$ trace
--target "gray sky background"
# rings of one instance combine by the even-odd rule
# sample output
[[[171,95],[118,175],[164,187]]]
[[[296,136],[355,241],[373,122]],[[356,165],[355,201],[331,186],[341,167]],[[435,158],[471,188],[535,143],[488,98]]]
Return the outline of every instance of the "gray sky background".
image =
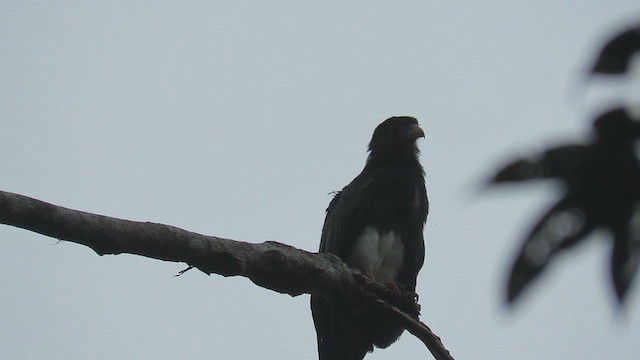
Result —
[[[128,219],[166,223],[197,232],[254,242],[273,240],[316,251],[329,192],[340,189],[363,168],[367,143],[376,125],[391,115],[416,115],[428,135],[420,144],[432,208],[426,230],[427,261],[417,282],[424,318],[457,359],[635,359],[640,353],[640,314],[638,288],[633,289],[626,312],[617,314],[608,278],[608,244],[598,236],[553,267],[513,312],[502,307],[504,273],[523,233],[554,198],[553,186],[537,185],[479,194],[478,185],[503,160],[557,141],[585,138],[589,125],[588,116],[600,105],[602,93],[639,98],[625,84],[599,83],[599,90],[578,87],[580,77],[602,40],[621,24],[640,16],[638,0],[565,2],[543,0],[532,2],[496,1],[473,2],[291,1],[165,1],[55,2],[1,1],[0,6],[0,189],[24,194],[63,206]],[[307,295],[292,298],[259,288],[243,278],[209,277],[194,270],[177,279],[171,277],[186,266],[127,255],[98,257],[90,249],[6,226],[0,226],[0,359],[166,359],[185,358],[254,359],[314,359],[316,348]],[[406,334],[388,350],[376,351],[367,359],[422,359],[431,357],[419,341]]]

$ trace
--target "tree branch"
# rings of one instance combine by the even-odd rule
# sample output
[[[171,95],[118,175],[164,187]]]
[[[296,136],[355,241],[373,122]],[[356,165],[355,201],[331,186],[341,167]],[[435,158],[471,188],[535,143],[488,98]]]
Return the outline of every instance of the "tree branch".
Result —
[[[124,220],[61,207],[22,195],[0,191],[0,223],[18,227],[55,238],[88,246],[99,255],[129,253],[166,261],[184,262],[208,274],[214,273],[225,276],[245,276],[257,285],[277,292],[295,296],[306,293],[330,299],[371,305],[391,313],[411,333],[420,339],[429,349],[436,359],[453,359],[440,340],[428,327],[399,309],[404,307],[402,301],[384,286],[371,280],[360,272],[352,269],[334,255],[312,253],[283,244],[271,241],[255,244],[193,233],[176,227],[155,223]]]

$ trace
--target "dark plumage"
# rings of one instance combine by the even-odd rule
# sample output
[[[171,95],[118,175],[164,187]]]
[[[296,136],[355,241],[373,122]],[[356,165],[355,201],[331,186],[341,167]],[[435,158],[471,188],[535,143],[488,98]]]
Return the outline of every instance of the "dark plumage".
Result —
[[[335,254],[352,267],[361,270],[379,282],[408,293],[415,292],[417,274],[423,265],[425,253],[423,229],[428,213],[428,202],[423,169],[419,162],[416,140],[425,135],[414,117],[392,117],[380,124],[375,130],[369,146],[369,154],[365,167],[357,177],[333,198],[328,207],[321,238],[320,252]],[[402,327],[371,309],[362,308],[352,304],[332,303],[324,299],[311,296],[311,307],[317,333],[319,360],[360,360],[375,346],[385,348],[397,340],[403,331]]]

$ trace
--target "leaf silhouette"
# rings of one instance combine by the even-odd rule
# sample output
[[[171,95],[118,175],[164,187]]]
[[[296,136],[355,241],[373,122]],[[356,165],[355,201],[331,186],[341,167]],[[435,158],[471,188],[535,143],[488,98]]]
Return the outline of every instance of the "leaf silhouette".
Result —
[[[550,260],[554,256],[561,250],[567,249],[583,240],[595,227],[594,221],[588,221],[585,214],[577,207],[579,199],[572,197],[565,197],[548,211],[530,232],[512,267],[507,286],[507,302],[512,303],[529,284],[535,278],[541,273]]]
[[[612,251],[611,264],[611,271],[612,281],[616,294],[619,299],[623,299],[637,271],[638,266],[640,263],[640,208],[637,203],[632,214],[626,225],[622,222],[614,231],[614,243]]]
[[[564,193],[560,200],[540,219],[525,238],[513,264],[507,285],[507,300],[510,305],[546,267],[556,255],[584,240],[596,228],[606,228],[612,235],[611,277],[616,296],[622,303],[640,263],[640,164],[634,152],[635,140],[640,137],[640,123],[634,121],[624,109],[618,107],[604,113],[594,121],[594,136],[590,143],[583,145],[566,145],[546,150],[541,154],[524,159],[519,159],[505,166],[490,180],[490,184],[501,184],[553,178],[564,186]]]
[[[589,152],[590,147],[585,145],[568,145],[546,150],[541,154],[537,154],[527,158],[518,160],[502,168],[494,177],[491,182],[496,183],[513,182],[554,178],[566,178],[571,177],[573,171],[580,166],[583,161],[585,154]]]
[[[636,53],[640,52],[640,24],[619,34],[607,42],[600,52],[594,65],[591,70],[591,74],[596,74],[619,75],[627,72],[631,59]]]

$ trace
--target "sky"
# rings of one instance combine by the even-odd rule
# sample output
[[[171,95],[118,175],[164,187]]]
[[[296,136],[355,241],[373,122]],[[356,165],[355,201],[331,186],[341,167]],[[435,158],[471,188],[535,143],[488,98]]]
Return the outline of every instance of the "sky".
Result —
[[[419,142],[431,206],[425,231],[427,258],[417,283],[423,318],[457,359],[636,359],[640,350],[640,315],[638,286],[632,289],[626,310],[617,310],[608,277],[609,249],[605,233],[597,233],[569,256],[559,259],[513,310],[504,307],[504,285],[510,260],[533,221],[553,202],[558,190],[550,184],[538,184],[481,192],[482,184],[503,161],[561,142],[585,140],[594,111],[613,98],[639,99],[638,82],[582,81],[597,49],[607,36],[640,17],[638,1],[524,2],[352,1],[135,1],[1,1],[0,7],[0,188],[70,208],[132,220],[159,222],[206,234],[252,242],[273,240],[311,251],[317,250],[325,209],[332,196],[361,171],[374,127],[391,115],[417,116],[427,136]],[[246,279],[206,275],[195,270],[174,278],[187,265],[125,255],[99,257],[88,248],[4,225],[0,227],[0,359],[152,359],[199,358],[250,359],[315,359],[315,336],[307,295],[292,297],[259,288]],[[431,359],[423,344],[407,333],[390,348],[369,354],[366,359]]]

